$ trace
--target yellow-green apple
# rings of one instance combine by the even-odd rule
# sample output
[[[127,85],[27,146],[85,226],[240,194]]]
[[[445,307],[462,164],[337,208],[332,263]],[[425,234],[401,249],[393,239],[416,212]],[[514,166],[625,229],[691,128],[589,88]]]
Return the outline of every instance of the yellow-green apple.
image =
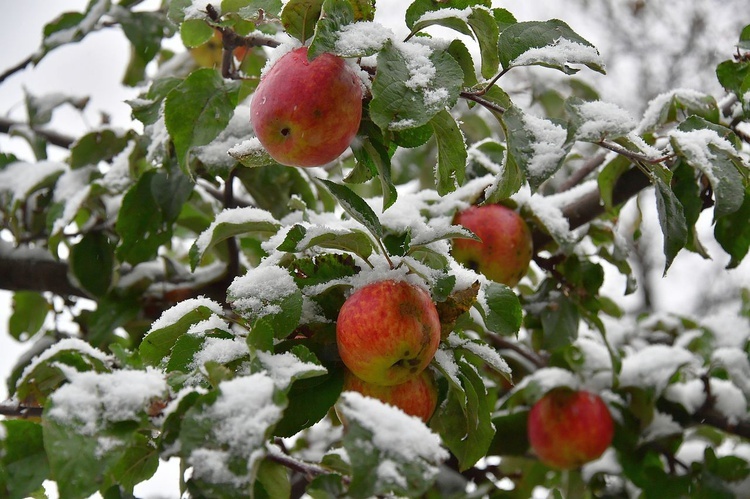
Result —
[[[452,247],[452,255],[460,263],[483,274],[491,280],[514,287],[526,273],[533,254],[533,246],[531,232],[527,224],[517,212],[503,205],[491,204],[492,205],[473,206],[456,214],[453,223],[466,227],[482,240],[454,239]]]
[[[565,388],[556,388],[547,393],[533,405],[528,417],[528,436],[531,447],[541,461],[551,467],[559,469],[573,469],[597,458],[608,448],[613,438],[614,428],[612,417],[606,405],[599,396],[588,391]]]
[[[429,421],[437,405],[438,392],[434,377],[429,369],[425,369],[416,377],[412,378],[401,384],[389,386],[378,385],[361,380],[348,370],[346,370],[343,391],[355,391],[399,408],[405,413],[422,419],[425,423]]]
[[[430,363],[439,345],[441,329],[437,310],[429,294],[421,288],[405,281],[383,280],[366,285],[358,289],[348,297],[339,312],[336,327],[337,346],[342,361],[356,376],[365,381],[380,385],[397,385],[417,376]]]
[[[251,120],[256,136],[273,159],[284,165],[305,167],[320,166],[335,160],[348,148],[359,128],[362,112],[362,90],[360,78],[344,59],[329,53],[324,53],[309,61],[307,55],[307,47],[301,47],[286,53],[264,74],[251,101]]]

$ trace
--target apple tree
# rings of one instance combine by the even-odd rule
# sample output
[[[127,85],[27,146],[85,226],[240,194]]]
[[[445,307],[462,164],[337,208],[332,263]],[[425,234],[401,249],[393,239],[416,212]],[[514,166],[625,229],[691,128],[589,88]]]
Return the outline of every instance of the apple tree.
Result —
[[[596,89],[570,77],[580,71],[606,74],[601,53],[562,19],[518,21],[512,12],[482,0],[414,0],[397,26],[382,25],[371,0],[165,0],[151,11],[138,0],[92,0],[83,12],[67,12],[45,25],[42,46],[24,63],[37,64],[51,52],[103,29],[120,29],[133,48],[122,82],[141,91],[131,101],[133,125],[125,130],[104,124],[76,138],[47,127],[57,107],[87,103],[65,95],[26,96],[27,122],[2,123],[2,131],[27,139],[33,159],[0,154],[0,288],[14,292],[8,334],[31,345],[6,382],[11,396],[0,408],[0,497],[43,497],[43,482],[55,482],[61,497],[131,497],[167,458],[181,462],[181,477],[173,488],[188,497],[362,497],[379,496],[470,497],[732,497],[747,490],[750,478],[750,291],[737,291],[738,308],[724,326],[702,324],[700,317],[628,313],[621,301],[637,289],[620,223],[628,200],[646,191],[658,217],[637,223],[661,228],[666,271],[686,251],[708,256],[696,223],[707,215],[730,268],[740,267],[750,248],[750,25],[738,34],[737,49],[715,68],[722,95],[678,88],[655,97],[640,117],[599,98]],[[551,98],[539,99],[519,82],[528,68],[567,76]],[[325,57],[355,80],[356,100],[317,71],[294,77]],[[458,223],[465,212],[494,205],[521,217],[513,226],[480,215],[476,229]],[[331,162],[320,146],[353,121],[356,129]],[[296,146],[291,162],[274,143],[306,135],[316,141]],[[288,120],[267,138],[260,130],[276,113]],[[613,275],[624,284],[615,297],[602,288]],[[259,107],[276,99],[279,110],[256,119]],[[64,161],[47,159],[50,146],[67,150]],[[260,88],[272,68],[288,75]],[[290,53],[303,54],[295,66],[281,68]],[[468,258],[460,250],[467,242],[481,246]]]

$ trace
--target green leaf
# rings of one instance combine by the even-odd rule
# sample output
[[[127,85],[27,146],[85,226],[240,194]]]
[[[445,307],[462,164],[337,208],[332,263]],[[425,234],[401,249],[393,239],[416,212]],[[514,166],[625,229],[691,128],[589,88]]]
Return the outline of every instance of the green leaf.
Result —
[[[338,39],[338,34],[343,27],[354,22],[355,18],[355,13],[349,0],[324,0],[321,10],[320,18],[316,24],[313,37],[308,50],[308,58],[312,59],[326,52],[336,53],[336,43]]]
[[[499,37],[499,29],[498,24],[492,12],[487,9],[474,7],[467,19],[469,25],[474,33],[479,44],[481,59],[481,73],[484,78],[490,79],[497,73],[499,66],[498,41]]]
[[[620,155],[619,155],[604,166],[597,177],[597,181],[602,201],[604,206],[607,211],[611,211],[614,207],[613,194],[615,187],[620,176],[631,168],[631,164],[630,160]]]
[[[459,64],[464,74],[463,87],[470,88],[478,84],[477,75],[476,77],[474,62],[471,54],[465,44],[461,40],[455,39],[449,44],[447,51]]]
[[[744,259],[750,249],[750,218],[750,185],[745,190],[742,204],[738,210],[731,214],[718,219],[714,229],[714,234],[717,240],[725,251],[730,255],[731,259],[727,266],[729,269],[737,267]]]
[[[525,113],[518,107],[512,105],[502,116],[504,127],[507,132],[508,156],[508,162],[514,161],[525,174],[533,191],[537,190],[543,182],[550,178],[561,166],[571,145],[567,143],[567,132],[563,127],[545,119],[536,117]]]
[[[491,282],[484,290],[486,308],[481,305],[479,309],[487,327],[491,331],[503,335],[513,335],[517,334],[520,328],[522,320],[522,310],[520,302],[517,295],[507,286],[502,284]]]
[[[294,382],[288,392],[289,403],[284,415],[275,428],[273,435],[283,437],[291,437],[300,431],[313,425],[323,419],[339,397],[344,383],[343,369],[336,365],[327,365],[328,373],[324,375],[300,380]]]
[[[291,36],[303,43],[313,35],[316,24],[320,16],[324,0],[291,0],[285,4],[281,14],[281,20],[285,31]]]
[[[32,291],[18,291],[13,293],[12,306],[13,311],[9,319],[8,326],[8,331],[13,338],[23,341],[28,340],[40,331],[51,308],[50,304],[42,294]]]
[[[180,36],[184,45],[189,48],[197,47],[209,41],[215,34],[215,30],[202,19],[188,19],[180,24]]]
[[[688,231],[685,217],[682,206],[672,190],[661,178],[653,177],[652,181],[656,184],[656,198],[658,215],[660,224],[664,238],[664,243],[663,248],[666,259],[664,273],[666,273],[678,252],[687,244]]]
[[[440,434],[444,443],[458,459],[460,471],[471,468],[480,459],[484,457],[493,439],[495,432],[491,419],[492,406],[484,382],[473,366],[461,359],[458,362],[458,371],[457,378],[461,385],[456,385],[455,381],[450,384],[446,402],[440,406],[431,420],[431,427]]]
[[[162,39],[170,37],[173,30],[164,13],[147,11],[133,12],[127,9],[118,9],[110,13],[120,24],[124,33],[132,45],[130,66],[133,66],[124,79],[124,83],[131,86],[135,86],[144,80],[146,66],[160,51]]]
[[[360,197],[350,189],[346,187],[325,179],[319,179],[337,200],[347,214],[360,223],[365,226],[368,230],[377,240],[381,240],[383,236],[383,229],[377,216],[370,206]]]
[[[164,113],[166,127],[173,141],[176,155],[181,168],[186,174],[190,174],[189,163],[190,150],[194,147],[206,145],[216,138],[226,127],[234,113],[238,98],[239,86],[236,82],[227,83],[215,69],[203,68],[193,72],[180,84],[169,92],[165,100]]]
[[[536,21],[520,22],[510,25],[501,32],[498,39],[499,56],[504,70],[518,66],[538,65],[559,70],[567,74],[573,74],[579,71],[570,65],[584,65],[593,70],[605,74],[602,60],[597,49],[589,42],[576,33],[563,21],[554,19],[547,21]]]
[[[135,486],[142,482],[147,480],[153,476],[159,466],[159,456],[158,449],[154,444],[152,440],[141,434],[133,434],[133,440],[124,451],[118,461],[114,463],[108,471],[107,477],[113,484],[122,487],[128,492],[132,494]]]
[[[156,366],[160,364],[163,359],[168,356],[179,337],[186,333],[191,326],[212,316],[216,312],[211,308],[201,303],[201,300],[186,300],[179,305],[182,313],[179,318],[172,317],[162,325],[160,321],[155,322],[141,343],[139,349],[141,357],[147,364]],[[174,308],[169,312],[174,314]]]
[[[309,206],[316,206],[320,198],[326,199],[320,192],[316,192],[311,189],[312,183],[308,177],[301,174],[299,168],[292,168],[276,164],[260,168],[240,168],[235,170],[244,187],[253,198],[257,207],[267,210],[277,219],[281,219],[290,212],[289,203],[293,197],[298,197]],[[334,204],[332,200],[330,204]]]
[[[325,254],[310,258],[296,259],[290,267],[296,283],[301,287],[316,285],[333,280],[353,276],[359,269],[355,264],[351,255],[331,254]]]
[[[88,133],[76,141],[71,148],[70,160],[71,168],[75,169],[88,165],[92,165],[96,166],[101,161],[106,161],[110,160],[125,149],[131,139],[130,134],[118,135],[114,130],[108,129]]]
[[[456,103],[465,76],[461,67],[446,50],[434,49],[417,42],[395,43],[390,40],[378,54],[377,63],[378,68],[372,86],[373,99],[370,104],[370,114],[373,121],[383,130],[391,130],[395,131],[419,127],[429,122],[435,115]]]
[[[4,437],[0,439],[0,493],[9,499],[23,499],[41,487],[44,480],[49,479],[49,465],[43,442],[42,428],[40,424],[34,422],[22,420],[5,420],[0,423]]]
[[[137,99],[126,102],[131,106],[133,117],[146,125],[155,123],[161,117],[161,106],[163,101],[170,91],[182,83],[181,79],[173,77],[158,78],[152,83],[148,91]]]
[[[289,469],[283,465],[269,460],[265,460],[260,463],[257,475],[258,479],[255,485],[256,491],[255,497],[259,497],[257,490],[260,485],[267,498],[272,499],[285,499],[291,497],[291,485]]]
[[[746,61],[736,61],[728,60],[721,63],[717,66],[716,73],[718,80],[724,88],[734,93],[741,99],[745,92],[750,91],[750,62]]]
[[[258,208],[246,207],[225,210],[218,214],[215,220],[198,238],[190,249],[190,258],[191,270],[195,270],[207,252],[223,241],[232,237],[243,235],[264,240],[277,232],[281,225],[271,214],[264,210]]]
[[[81,288],[96,297],[105,295],[109,290],[112,284],[114,269],[114,248],[107,235],[102,232],[89,232],[76,244],[70,249],[70,270]]]
[[[122,261],[135,264],[153,259],[161,246],[169,241],[171,237],[172,224],[179,214],[183,203],[187,200],[192,190],[192,184],[186,176],[174,172],[170,175],[162,169],[146,171],[124,196],[115,227],[121,238],[120,244],[117,249],[117,256]]]
[[[455,120],[447,110],[441,110],[429,122],[435,135],[438,149],[438,162],[436,170],[436,178],[437,190],[440,195],[445,195],[464,183],[467,154],[463,136]]]
[[[550,350],[555,350],[570,345],[577,339],[579,325],[580,315],[576,306],[570,299],[560,292],[553,291],[540,315],[543,333],[543,344],[545,349]]]

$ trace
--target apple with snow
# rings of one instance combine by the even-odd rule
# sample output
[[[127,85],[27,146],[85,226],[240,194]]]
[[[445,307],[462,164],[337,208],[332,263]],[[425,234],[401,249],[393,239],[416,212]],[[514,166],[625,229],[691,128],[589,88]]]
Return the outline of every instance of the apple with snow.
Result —
[[[453,240],[452,255],[456,260],[466,266],[483,274],[491,280],[514,287],[526,273],[533,254],[533,247],[531,231],[521,216],[511,208],[497,204],[474,206],[455,214],[454,223],[466,227],[482,240],[459,239]]]
[[[429,369],[425,369],[417,376],[397,385],[385,386],[366,382],[357,377],[349,371],[346,371],[343,391],[355,391],[399,408],[405,413],[422,419],[425,423],[429,421],[437,405],[438,392],[434,377]]]
[[[441,328],[437,309],[428,292],[417,286],[405,281],[383,280],[363,286],[349,296],[339,311],[336,328],[337,345],[340,357],[349,370],[362,380],[379,385],[397,385],[417,376],[430,363],[439,345]]]
[[[347,149],[358,131],[362,114],[362,86],[360,78],[344,59],[329,53],[324,53],[308,61],[308,47],[301,47],[284,54],[262,77],[251,102],[251,121],[257,138],[273,159],[287,166],[311,167],[323,165],[336,159]]]
[[[542,462],[556,469],[573,469],[597,458],[608,448],[613,438],[614,428],[612,417],[606,405],[598,395],[584,390],[574,390],[562,387],[551,390],[533,405],[528,417],[528,436],[531,447]]]

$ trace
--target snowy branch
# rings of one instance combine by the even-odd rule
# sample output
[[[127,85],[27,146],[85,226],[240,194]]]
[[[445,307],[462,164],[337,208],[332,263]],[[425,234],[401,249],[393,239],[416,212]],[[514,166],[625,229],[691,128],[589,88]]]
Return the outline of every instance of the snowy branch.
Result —
[[[31,130],[36,134],[44,139],[51,144],[67,149],[72,146],[76,139],[74,138],[54,131],[36,128],[31,127]],[[28,124],[11,120],[0,116],[0,133],[11,134],[14,128],[30,127]]]

